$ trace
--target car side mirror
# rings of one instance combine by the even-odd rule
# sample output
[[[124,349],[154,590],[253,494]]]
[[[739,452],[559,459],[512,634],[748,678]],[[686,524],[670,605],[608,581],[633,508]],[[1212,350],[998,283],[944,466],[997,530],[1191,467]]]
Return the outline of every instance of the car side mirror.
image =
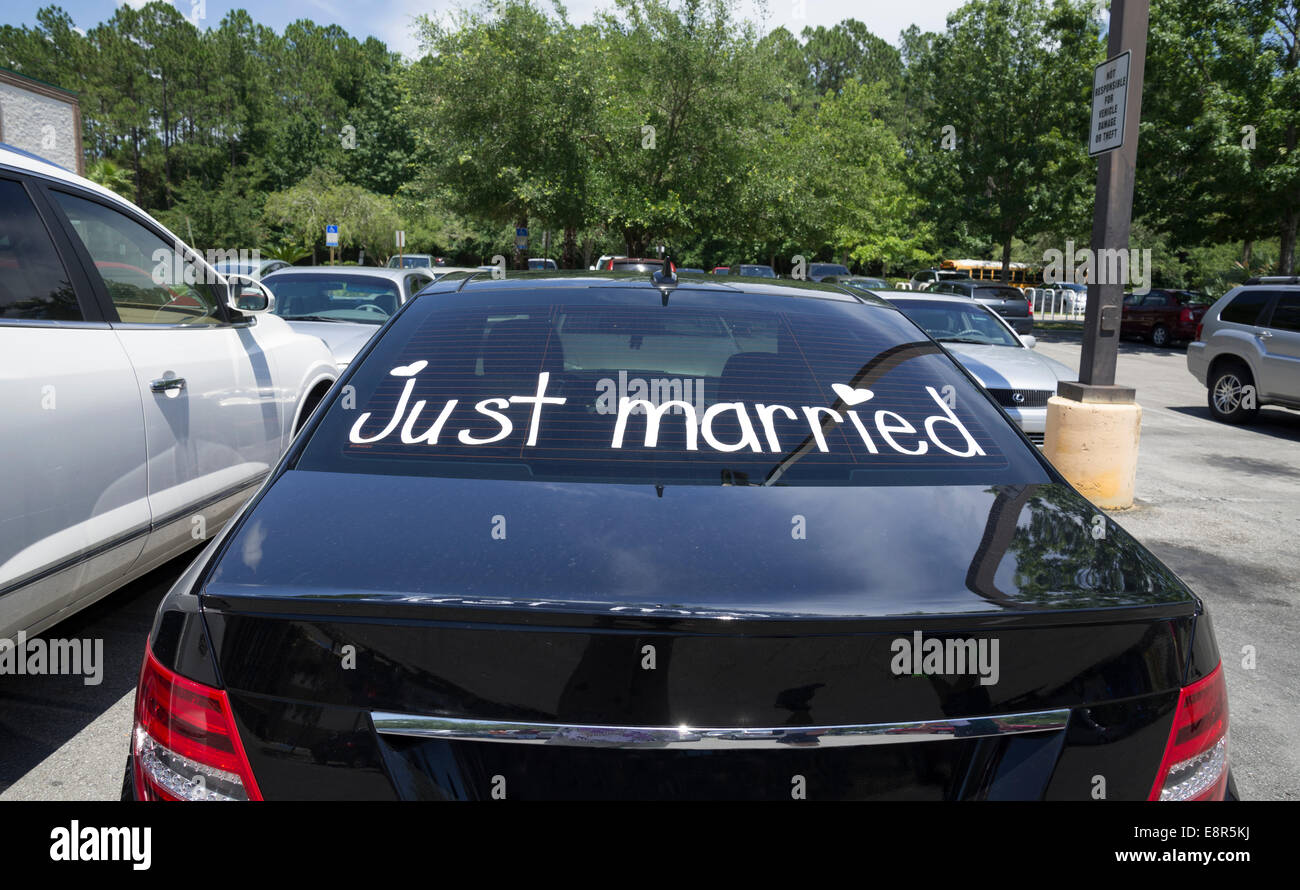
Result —
[[[242,314],[253,315],[269,313],[274,309],[275,301],[273,293],[259,281],[249,276],[233,274],[227,276],[227,303],[228,307]]]
[[[1023,334],[1018,336],[1026,348],[1033,349],[1035,348],[1037,342],[1036,337],[1030,334]]]

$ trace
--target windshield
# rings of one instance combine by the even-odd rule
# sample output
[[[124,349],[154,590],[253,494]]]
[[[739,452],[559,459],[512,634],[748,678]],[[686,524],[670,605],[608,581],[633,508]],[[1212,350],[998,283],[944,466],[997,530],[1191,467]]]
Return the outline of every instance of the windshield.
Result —
[[[398,283],[382,278],[362,275],[334,274],[276,274],[263,281],[275,296],[274,313],[288,320],[330,321],[381,324],[396,311],[400,303]]]
[[[932,337],[941,342],[954,342],[989,345],[1023,347],[1019,339],[1013,336],[991,311],[977,303],[963,303],[944,301],[927,301],[899,300],[896,304],[901,311]]]
[[[667,307],[656,290],[594,287],[564,293],[472,290],[414,302],[346,381],[356,399],[332,402],[297,464],[297,469],[510,479],[683,484],[888,485],[1046,481],[1044,470],[998,410],[932,341],[900,314],[886,307],[808,298],[676,291]]]
[[[775,278],[777,277],[774,271],[770,266],[762,265],[742,265],[734,268],[738,268],[738,274],[742,276]]]
[[[810,272],[812,275],[823,276],[838,275],[845,276],[851,274],[849,270],[846,266],[838,264],[815,263],[810,266]]]

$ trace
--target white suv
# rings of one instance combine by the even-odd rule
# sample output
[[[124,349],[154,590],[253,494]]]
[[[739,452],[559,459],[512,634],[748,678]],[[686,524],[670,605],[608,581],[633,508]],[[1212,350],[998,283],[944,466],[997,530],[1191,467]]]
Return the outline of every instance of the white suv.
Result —
[[[1226,423],[1241,423],[1253,419],[1261,405],[1271,404],[1300,409],[1300,276],[1254,278],[1223,296],[1205,313],[1195,342],[1188,346],[1187,363],[1189,371],[1208,388],[1208,408],[1215,418]]]
[[[136,206],[88,180],[25,153],[0,148],[0,457],[0,638],[37,633],[213,535],[249,497],[276,463],[299,426],[339,374],[323,341],[294,332],[284,320],[270,314],[274,297],[253,279],[224,278],[173,234]]]

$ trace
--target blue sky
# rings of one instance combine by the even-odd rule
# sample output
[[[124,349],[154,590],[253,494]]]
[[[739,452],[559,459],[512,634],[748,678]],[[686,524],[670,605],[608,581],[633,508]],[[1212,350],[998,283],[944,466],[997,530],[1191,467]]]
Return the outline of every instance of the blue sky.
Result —
[[[217,0],[174,0],[174,5],[187,16],[199,9],[204,15],[200,23],[215,26],[231,8],[246,8],[255,19],[278,30],[295,19],[308,18],[319,23],[337,23],[356,37],[376,36],[392,48],[411,55],[419,48],[412,36],[412,17],[422,14],[438,15],[467,4],[459,0],[290,0],[234,3]],[[830,25],[850,16],[864,21],[877,35],[895,43],[899,32],[914,23],[926,30],[942,30],[948,14],[963,4],[958,0],[768,0],[764,14],[760,0],[741,0],[741,9],[767,30],[783,25],[796,32],[807,26]],[[119,3],[115,0],[5,0],[0,15],[0,24],[34,25],[36,11],[46,5],[59,5],[69,13],[78,27],[88,28],[110,17]],[[571,20],[588,21],[596,9],[612,5],[608,0],[571,0],[566,4]],[[132,5],[141,6],[145,0],[127,0]]]

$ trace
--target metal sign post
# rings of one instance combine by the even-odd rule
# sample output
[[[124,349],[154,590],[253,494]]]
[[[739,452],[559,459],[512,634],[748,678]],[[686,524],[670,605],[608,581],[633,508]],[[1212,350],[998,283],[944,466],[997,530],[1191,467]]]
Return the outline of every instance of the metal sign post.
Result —
[[[339,227],[335,224],[326,225],[326,242],[330,249],[330,265],[333,265],[335,260],[335,249],[339,243]]]
[[[1125,273],[1089,275],[1079,381],[1058,383],[1057,395],[1049,399],[1043,453],[1069,482],[1099,508],[1124,510],[1134,503],[1141,417],[1133,388],[1115,385],[1116,368]],[[1150,0],[1111,0],[1108,60],[1095,69],[1091,124],[1088,139],[1089,154],[1099,158],[1091,245],[1092,267],[1098,271],[1129,268],[1128,257]],[[1121,259],[1119,263],[1102,261],[1102,257]]]
[[[1121,250],[1120,257],[1128,254],[1149,12],[1149,0],[1112,0],[1108,52],[1110,58],[1095,70],[1092,121],[1089,137],[1089,153],[1099,157],[1091,246],[1093,258],[1104,256],[1103,251]],[[1061,383],[1060,395],[1080,401],[1133,401],[1134,390],[1114,386],[1124,283],[1100,276],[1103,280],[1088,282],[1079,383]]]
[[[397,230],[395,238],[397,248],[399,252],[398,255],[399,261],[398,268],[403,268],[404,258],[405,234],[405,230]]]

